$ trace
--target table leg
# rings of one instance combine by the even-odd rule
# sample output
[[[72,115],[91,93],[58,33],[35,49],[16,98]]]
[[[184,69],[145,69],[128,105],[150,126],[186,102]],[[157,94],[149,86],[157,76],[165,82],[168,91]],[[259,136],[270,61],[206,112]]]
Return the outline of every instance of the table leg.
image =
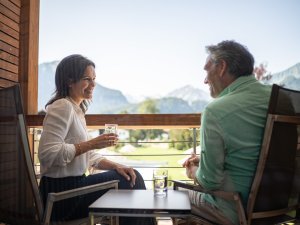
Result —
[[[110,223],[110,225],[119,225],[119,217],[117,216],[111,216]]]
[[[93,213],[89,213],[89,217],[90,225],[94,225],[94,217]]]
[[[119,216],[117,216],[115,217],[116,221],[116,225],[119,225]]]

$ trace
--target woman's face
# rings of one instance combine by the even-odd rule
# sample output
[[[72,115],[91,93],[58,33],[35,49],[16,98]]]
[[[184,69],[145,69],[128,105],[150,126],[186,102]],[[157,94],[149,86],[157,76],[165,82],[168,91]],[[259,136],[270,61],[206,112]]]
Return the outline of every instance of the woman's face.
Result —
[[[69,93],[71,98],[79,105],[82,101],[86,99],[88,100],[92,99],[94,87],[95,87],[95,80],[96,76],[94,67],[90,65],[90,66],[87,67],[83,76],[78,82],[72,83],[69,86]]]

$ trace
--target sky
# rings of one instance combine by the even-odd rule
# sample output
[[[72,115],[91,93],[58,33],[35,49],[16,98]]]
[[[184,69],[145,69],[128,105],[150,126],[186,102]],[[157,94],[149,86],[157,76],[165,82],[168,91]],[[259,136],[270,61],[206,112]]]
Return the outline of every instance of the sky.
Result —
[[[61,59],[70,54],[82,54],[95,62],[97,82],[106,87],[119,90],[124,94],[135,98],[154,97],[161,97],[173,90],[188,85],[204,90],[208,92],[208,88],[203,82],[205,75],[203,68],[207,55],[205,46],[218,43],[224,40],[234,40],[246,46],[255,57],[256,65],[263,63],[267,65],[268,72],[274,73],[282,71],[300,62],[300,0],[294,0],[189,0],[40,0],[39,54],[39,63],[49,62]]]

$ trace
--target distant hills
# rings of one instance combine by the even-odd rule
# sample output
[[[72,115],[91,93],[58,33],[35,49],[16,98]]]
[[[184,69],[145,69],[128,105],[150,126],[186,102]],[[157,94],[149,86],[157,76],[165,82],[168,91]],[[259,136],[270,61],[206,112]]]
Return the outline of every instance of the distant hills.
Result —
[[[188,85],[173,91],[161,98],[153,99],[158,109],[159,113],[190,113],[201,112],[210,100],[209,94],[201,90]],[[93,101],[88,110],[88,114],[114,114],[122,112],[137,113],[139,107],[142,102],[134,103],[130,103],[121,91],[105,87],[97,83],[93,95]],[[59,61],[53,61],[55,62],[44,63],[39,65],[38,106],[39,110],[43,110],[45,105],[52,95],[55,89],[55,70]]]
[[[155,103],[159,113],[197,113],[201,112],[211,99],[210,94],[189,85],[187,85],[172,91],[165,96],[158,98],[152,99]],[[123,112],[132,113],[138,113],[138,109],[143,102],[131,103],[121,91],[102,86],[103,85],[97,83],[93,95],[93,101],[88,110],[88,114],[114,114]],[[55,71],[58,61],[44,63],[39,65],[39,80],[38,91],[39,95],[38,100],[38,104],[39,110],[42,110],[54,91],[55,87],[54,79],[55,75]],[[284,86],[291,89],[300,90],[300,63],[297,64],[281,72],[267,75],[262,78],[261,82],[267,84],[271,84],[275,83],[279,85]]]

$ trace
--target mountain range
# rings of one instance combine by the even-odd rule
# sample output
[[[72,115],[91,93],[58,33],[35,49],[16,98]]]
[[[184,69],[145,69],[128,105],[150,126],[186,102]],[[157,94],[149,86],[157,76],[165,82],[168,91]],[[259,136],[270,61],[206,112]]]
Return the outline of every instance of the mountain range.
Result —
[[[269,74],[265,76],[262,78],[262,82],[266,84],[277,84],[281,86],[283,86],[287,88],[296,90],[300,90],[300,63],[298,63],[293,66],[281,72],[273,74]]]
[[[209,93],[197,88],[193,87],[190,85],[186,85],[174,90],[167,94],[167,95],[160,98],[156,98],[152,99],[155,103],[159,113],[197,113],[202,112],[204,108],[211,100]],[[142,102],[135,103],[131,103],[121,91],[109,88],[97,83],[93,95],[93,100],[89,108],[87,113],[92,114],[114,114],[123,112],[134,113],[138,113],[138,110]],[[38,103],[39,110],[43,110],[45,105],[52,95],[55,89],[54,76],[55,78],[55,70],[59,61],[52,61],[54,62],[43,63],[39,65]],[[293,89],[300,90],[300,63],[299,63],[281,72],[264,76],[261,82],[267,84],[271,84],[275,83]]]
[[[125,96],[118,90],[111,89],[103,86],[97,83],[96,82],[96,86],[94,90],[94,97],[88,112],[92,114],[102,113],[108,110],[112,112],[116,111],[120,108],[124,107],[129,104]],[[54,61],[54,62],[39,64],[39,70],[38,75],[39,73],[38,92],[39,93],[38,100],[38,107],[39,111],[43,110],[45,105],[51,97],[55,90],[55,70],[59,61]]]

